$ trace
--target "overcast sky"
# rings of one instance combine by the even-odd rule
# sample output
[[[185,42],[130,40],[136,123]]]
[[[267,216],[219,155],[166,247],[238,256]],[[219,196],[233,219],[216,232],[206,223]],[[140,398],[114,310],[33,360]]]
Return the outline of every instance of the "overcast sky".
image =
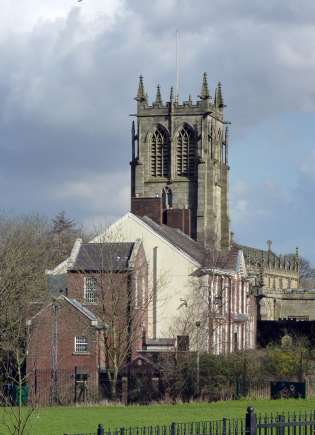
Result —
[[[301,253],[315,263],[314,233],[315,193],[315,0],[149,0],[84,0],[78,4],[75,0],[32,0],[22,1],[0,0],[0,138],[1,153],[0,183],[1,207],[10,213],[33,212],[51,216],[62,210],[79,222],[89,225],[111,220],[124,214],[129,208],[130,114],[134,112],[138,77],[141,72],[151,100],[154,96],[156,84],[160,83],[164,99],[168,98],[170,86],[175,83],[175,29],[180,30],[181,96],[185,100],[190,92],[195,100],[200,91],[202,72],[207,71],[212,94],[215,84],[221,79],[226,105],[226,116],[231,122],[231,212],[232,226],[238,241],[260,248],[271,238],[275,252],[292,252],[299,245]]]

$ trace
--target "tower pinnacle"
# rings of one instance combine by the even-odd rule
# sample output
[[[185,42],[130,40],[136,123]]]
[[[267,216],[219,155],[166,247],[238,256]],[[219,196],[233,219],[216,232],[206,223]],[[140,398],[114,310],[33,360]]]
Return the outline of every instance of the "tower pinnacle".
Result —
[[[139,81],[137,96],[135,99],[136,101],[140,102],[144,102],[146,100],[146,96],[144,88],[143,80],[143,76],[141,75],[140,74]]]
[[[202,83],[201,92],[200,96],[199,96],[201,100],[206,100],[210,98],[210,96],[208,86],[207,73],[204,73],[203,75],[203,79]]]
[[[157,89],[155,103],[157,105],[161,105],[163,104],[162,101],[161,93],[160,89],[160,85],[157,85]]]
[[[173,87],[171,87],[170,92],[170,102],[173,103],[174,101],[174,92]]]
[[[218,82],[218,84],[215,93],[215,106],[220,109],[223,109],[225,106],[222,93],[222,87],[221,82]]]
[[[225,250],[230,248],[230,232],[228,196],[229,182],[228,147],[225,142],[228,138],[227,131],[222,139],[222,133],[225,128],[224,114],[214,107],[209,92],[207,74],[201,76],[201,95],[194,104],[190,96],[188,101],[179,102],[174,88],[172,87],[166,101],[162,101],[161,86],[157,86],[153,100],[148,103],[142,77],[140,77],[137,98],[137,120],[132,131],[133,144],[132,177],[132,209],[137,213],[149,213],[158,224],[164,224],[179,229],[207,247]]]

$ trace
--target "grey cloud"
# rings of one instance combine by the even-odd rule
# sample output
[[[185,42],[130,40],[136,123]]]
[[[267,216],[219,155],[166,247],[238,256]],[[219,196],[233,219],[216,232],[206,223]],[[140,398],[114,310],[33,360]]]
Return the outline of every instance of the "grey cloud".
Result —
[[[183,99],[190,93],[195,97],[200,92],[201,72],[208,71],[212,93],[217,81],[222,80],[225,100],[228,105],[227,116],[233,123],[231,133],[231,141],[245,139],[249,128],[254,130],[261,121],[266,122],[279,112],[315,110],[314,85],[315,62],[310,55],[313,51],[315,3],[307,0],[301,8],[295,1],[223,0],[193,2],[186,0],[161,0],[149,2],[144,0],[131,0],[125,3],[124,13],[116,17],[112,26],[105,22],[103,30],[98,30],[103,17],[97,17],[95,23],[89,24],[80,19],[85,10],[73,9],[66,19],[38,23],[31,33],[13,36],[0,43],[0,130],[1,134],[0,189],[4,207],[20,210],[37,210],[52,214],[55,210],[66,209],[78,219],[88,220],[102,214],[116,216],[129,207],[123,194],[113,201],[110,196],[111,192],[126,192],[129,181],[127,176],[130,151],[130,115],[135,109],[133,98],[136,92],[138,74],[143,73],[151,100],[154,96],[156,83],[160,82],[164,100],[168,97],[170,86],[175,82],[175,29],[179,27],[181,35],[181,88]],[[240,197],[232,191],[233,204],[238,203],[237,233],[245,240],[264,243],[257,236],[258,229],[261,225],[287,249],[283,240],[294,225],[294,191],[288,197],[272,196],[265,187],[254,181],[249,193]],[[88,191],[97,197],[103,195],[99,184],[104,182],[104,173],[110,190],[105,187],[101,206],[81,195],[55,194],[86,183]],[[245,172],[249,162],[238,161],[236,152],[231,166]],[[299,207],[307,207],[307,196],[300,195]],[[251,143],[245,143],[243,147],[251,147]],[[253,215],[252,210],[262,211]],[[273,170],[277,172],[277,161]]]

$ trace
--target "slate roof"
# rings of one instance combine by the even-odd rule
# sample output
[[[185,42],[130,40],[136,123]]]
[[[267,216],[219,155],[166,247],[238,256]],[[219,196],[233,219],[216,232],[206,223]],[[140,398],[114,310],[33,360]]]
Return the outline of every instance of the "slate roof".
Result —
[[[79,302],[76,299],[68,298],[67,297],[63,295],[62,298],[72,305],[83,314],[92,321],[98,321],[98,320],[94,313],[93,313],[84,306]]]
[[[208,267],[236,270],[237,266],[239,247],[233,246],[229,252],[225,254],[220,252],[216,252],[212,250],[207,250],[201,243],[194,240],[180,230],[164,225],[160,225],[155,222],[146,216],[139,218],[148,225],[155,231],[177,248],[184,252],[196,261],[202,266]]]
[[[145,215],[144,217],[139,217],[140,221],[141,220],[149,226],[156,232],[171,243],[173,245],[188,255],[195,260],[201,265],[205,264],[207,256],[207,252],[203,245],[196,241],[191,238],[178,229],[173,228],[166,225],[160,225],[155,222]]]
[[[51,301],[43,306],[33,316],[29,318],[28,322],[30,322],[35,318],[40,315],[40,313],[44,310],[48,308],[56,302],[54,301],[64,301],[70,304],[71,305],[82,314],[86,317],[92,322],[94,322],[94,326],[99,327],[107,327],[107,325],[100,321],[94,313],[75,299],[69,298],[64,295],[60,295],[55,299],[51,299]]]
[[[129,260],[135,244],[127,242],[119,242],[117,243],[86,243],[81,245],[77,256],[73,265],[70,269],[70,271],[83,271],[95,272],[99,271],[106,272],[112,272],[127,271],[129,268]]]

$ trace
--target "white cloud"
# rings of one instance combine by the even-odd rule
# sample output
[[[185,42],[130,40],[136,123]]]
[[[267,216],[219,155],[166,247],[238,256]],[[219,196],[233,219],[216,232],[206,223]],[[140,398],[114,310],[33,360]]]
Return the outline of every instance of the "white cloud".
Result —
[[[20,1],[16,2],[11,0],[1,0],[0,31],[0,35],[16,33],[31,32],[34,27],[40,23],[54,22],[59,19],[65,19],[72,9],[80,9],[85,20],[90,22],[93,20],[106,19],[114,20],[117,14],[122,13],[124,5],[124,0],[84,0],[80,3],[75,0],[34,0]]]

